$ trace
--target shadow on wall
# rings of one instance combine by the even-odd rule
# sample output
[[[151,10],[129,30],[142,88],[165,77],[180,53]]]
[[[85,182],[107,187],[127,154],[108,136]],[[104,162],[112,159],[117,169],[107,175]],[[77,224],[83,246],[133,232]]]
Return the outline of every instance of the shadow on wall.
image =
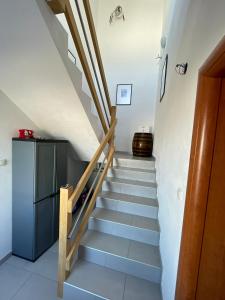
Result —
[[[83,161],[80,158],[76,152],[71,144],[69,144],[68,149],[67,169],[67,183],[72,186],[75,187],[79,181],[82,175],[87,167],[89,162]]]

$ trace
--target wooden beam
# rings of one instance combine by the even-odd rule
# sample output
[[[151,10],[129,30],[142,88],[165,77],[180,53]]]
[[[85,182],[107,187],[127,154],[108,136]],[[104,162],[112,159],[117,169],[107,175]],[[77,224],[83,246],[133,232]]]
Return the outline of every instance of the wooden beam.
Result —
[[[47,0],[47,3],[54,13],[55,14],[60,14],[65,12],[65,0]]]
[[[100,50],[99,46],[93,18],[92,14],[89,0],[83,0],[83,2],[89,27],[93,44],[94,47],[97,60],[102,81],[105,93],[108,106],[110,112],[111,114],[111,109],[112,107],[109,94],[106,78],[102,61],[101,56]]]
[[[112,125],[116,120],[116,112],[117,108],[116,106],[112,106],[111,111],[111,117],[110,128]],[[113,147],[115,147],[114,143],[115,137],[115,129],[114,132],[110,139],[109,144],[109,151],[110,153],[110,149]],[[113,159],[110,166],[112,169],[113,165]]]
[[[99,102],[98,96],[92,76],[88,63],[82,43],[80,36],[75,19],[73,13],[69,0],[65,0],[66,2],[65,11],[65,15],[74,42],[83,68],[91,93],[99,117],[104,131],[106,135],[108,130],[103,113],[102,112],[101,106]]]
[[[63,296],[63,288],[64,282],[68,274],[66,270],[66,258],[70,250],[70,245],[68,244],[67,237],[71,227],[72,223],[72,213],[68,214],[67,207],[67,203],[69,198],[72,193],[73,190],[71,186],[63,188],[60,189],[60,217],[59,238],[59,248],[58,269],[58,295],[61,299]]]
[[[179,262],[177,278],[176,293],[175,300],[188,300],[196,299],[196,294],[199,277],[199,270],[202,248],[203,236],[205,228],[206,215],[211,172],[218,119],[219,105],[221,94],[222,81],[225,75],[225,35],[221,41],[200,69],[199,74],[197,94],[191,151],[188,179],[182,235]]]

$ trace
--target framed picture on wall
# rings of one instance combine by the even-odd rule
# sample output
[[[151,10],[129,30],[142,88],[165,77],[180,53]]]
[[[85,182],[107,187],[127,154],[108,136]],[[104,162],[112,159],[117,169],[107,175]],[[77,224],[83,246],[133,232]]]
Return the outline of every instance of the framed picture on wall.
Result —
[[[116,101],[116,105],[131,105],[132,91],[132,84],[118,84],[117,86]]]
[[[165,94],[166,82],[167,74],[168,58],[168,53],[165,58],[165,59],[162,70],[161,77],[161,81],[160,96],[160,102],[161,102]]]

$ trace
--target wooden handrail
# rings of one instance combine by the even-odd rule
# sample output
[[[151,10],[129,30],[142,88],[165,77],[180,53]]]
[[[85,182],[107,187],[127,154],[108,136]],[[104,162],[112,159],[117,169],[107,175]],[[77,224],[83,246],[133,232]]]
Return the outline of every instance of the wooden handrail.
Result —
[[[84,173],[81,179],[83,178],[82,183],[79,188],[74,190],[71,186],[64,187],[60,189],[60,218],[59,241],[59,251],[58,274],[58,295],[61,299],[63,296],[63,286],[64,282],[70,273],[73,263],[76,254],[83,234],[86,228],[88,221],[93,210],[96,202],[97,197],[101,188],[104,179],[105,179],[108,169],[112,163],[113,157],[115,151],[114,142],[113,144],[116,121],[115,117],[111,123],[112,125],[109,130],[105,138],[96,152],[93,160],[89,165],[89,170],[86,170],[88,174],[86,178]],[[87,177],[89,178],[91,173],[92,168],[94,164],[95,159],[100,156],[109,140],[110,140],[109,146],[110,148],[107,158],[107,162],[105,165],[94,191],[94,193],[92,196],[87,209],[80,224],[75,240],[68,240],[68,236],[70,231],[72,227],[72,216],[71,203],[74,193],[77,200],[77,195],[76,193],[80,194],[82,190],[80,191],[81,187],[83,187],[84,182],[87,182]],[[111,116],[115,115],[116,109],[113,109],[114,113]]]
[[[63,284],[69,274],[83,234],[87,226],[90,217],[95,205],[97,197],[99,193],[108,170],[113,161],[113,157],[115,150],[114,144],[115,128],[117,122],[116,117],[116,107],[112,106],[111,103],[105,75],[99,47],[89,0],[83,0],[83,2],[95,51],[101,77],[107,102],[111,118],[109,128],[107,127],[98,97],[92,76],[78,30],[77,26],[69,0],[46,0],[55,14],[64,13],[74,42],[91,92],[105,135],[102,141],[93,157],[78,183],[75,189],[68,186],[60,189],[60,219],[59,242],[58,284],[58,296],[62,298],[63,296]],[[73,233],[72,222],[72,214],[73,210],[97,163],[107,144],[110,146],[106,156],[107,162],[103,161],[104,169],[96,178],[93,185],[96,185],[87,208],[82,217],[81,222],[75,224],[73,227],[79,225],[75,240],[68,238],[69,233]],[[82,208],[86,208],[86,203]]]
[[[100,51],[99,45],[96,32],[93,18],[92,14],[89,0],[83,0],[83,2],[90,31],[93,44],[94,47],[97,60],[102,81],[105,93],[108,106],[111,115],[111,109],[112,107],[109,94],[106,78],[103,65],[101,56]]]
[[[70,272],[73,262],[74,258],[77,252],[82,236],[85,230],[90,216],[92,212],[96,202],[96,199],[106,175],[109,167],[111,163],[113,156],[115,150],[114,147],[111,147],[108,157],[107,163],[104,168],[104,169],[100,177],[97,185],[94,192],[82,221],[79,227],[74,244],[73,244],[69,253],[66,260],[66,270]]]
[[[75,19],[73,13],[69,0],[65,0],[66,5],[65,6],[65,16],[70,29],[70,31],[78,53],[87,81],[95,104],[104,132],[107,133],[107,127],[103,113],[99,102],[98,97],[94,83],[85,53],[80,36]]]
[[[82,176],[77,185],[68,202],[68,212],[72,212],[74,207],[82,192],[92,173],[100,156],[101,156],[102,152],[104,149],[106,145],[114,134],[115,127],[117,122],[116,119],[114,119],[108,132],[101,143],[96,152]]]
[[[60,13],[64,12],[70,31],[80,59],[81,64],[83,68],[90,91],[100,120],[104,131],[106,135],[108,130],[103,113],[102,112],[101,106],[99,102],[98,96],[92,76],[88,63],[82,43],[78,29],[69,0],[51,0],[53,1],[48,1],[49,6],[52,8],[54,13]]]

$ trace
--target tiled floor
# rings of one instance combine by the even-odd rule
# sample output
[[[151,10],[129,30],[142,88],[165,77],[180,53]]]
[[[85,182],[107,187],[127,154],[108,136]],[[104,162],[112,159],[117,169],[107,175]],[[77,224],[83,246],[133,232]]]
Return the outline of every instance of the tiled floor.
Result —
[[[57,244],[56,244],[51,248],[34,263],[24,260],[14,256],[11,256],[4,264],[0,265],[0,300],[54,300],[59,299],[56,294],[57,288],[56,278],[57,274]]]
[[[57,251],[58,245],[56,243],[34,263],[24,260],[14,256],[11,256],[4,264],[0,265],[0,300],[59,300],[56,294],[57,288],[56,275],[57,277]],[[149,299],[160,300],[159,289],[157,285],[125,274],[109,270],[107,271],[114,276],[114,274],[121,276],[121,280],[115,280],[121,285],[115,287],[122,295],[124,300],[145,300]],[[90,271],[88,271],[88,276],[92,277],[87,281],[93,284],[99,286],[96,282],[104,279],[99,276],[96,277],[96,269],[101,268],[100,266],[93,264],[94,271],[92,275]],[[84,277],[87,279],[87,274],[83,276],[78,271],[81,287]],[[123,293],[123,291],[125,282],[127,287]],[[85,268],[82,266],[82,272],[85,272]],[[111,299],[117,299],[114,294]],[[76,269],[79,269],[79,264],[78,262]],[[72,274],[72,276],[76,276],[78,274]],[[113,292],[115,293],[115,288],[114,286]],[[107,280],[112,279],[107,277]],[[100,284],[101,285],[104,289],[104,285]],[[135,248],[135,242],[133,246]],[[94,283],[93,278],[95,278]]]

